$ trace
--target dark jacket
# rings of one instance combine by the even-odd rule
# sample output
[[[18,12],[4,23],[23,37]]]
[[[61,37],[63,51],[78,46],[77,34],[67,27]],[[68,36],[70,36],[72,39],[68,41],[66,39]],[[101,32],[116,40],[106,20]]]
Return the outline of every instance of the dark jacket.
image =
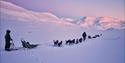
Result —
[[[6,33],[5,37],[5,41],[6,43],[10,43],[11,42],[9,41],[13,39],[11,38],[9,33]]]

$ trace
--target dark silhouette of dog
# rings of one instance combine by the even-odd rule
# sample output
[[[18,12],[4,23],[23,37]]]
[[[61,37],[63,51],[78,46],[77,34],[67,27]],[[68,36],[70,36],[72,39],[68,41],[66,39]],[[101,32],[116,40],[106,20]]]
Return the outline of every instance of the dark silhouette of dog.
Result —
[[[69,40],[65,40],[66,44],[69,44]]]
[[[69,45],[71,44],[71,40],[69,39],[70,40],[66,40],[66,44]]]
[[[71,39],[73,40],[70,40],[70,45],[73,44],[71,45],[75,44],[75,39]]]
[[[90,36],[87,37],[90,39],[92,39],[92,37]]]
[[[103,35],[101,34],[100,35],[96,35],[94,36],[99,37]]]
[[[75,45],[76,44],[80,43],[79,42],[79,39],[76,39]]]
[[[70,40],[65,40],[67,45],[71,45],[75,43],[75,39],[72,40],[68,39]]]
[[[91,38],[96,38],[102,36],[102,34],[98,35],[96,35]]]
[[[58,46],[58,44],[59,40],[53,40],[54,44],[54,46]]]
[[[79,43],[82,43],[82,40],[84,39],[80,38],[79,39]]]
[[[62,41],[58,43],[58,47],[61,47],[63,42]]]
[[[96,38],[96,36],[91,37],[94,38]]]
[[[85,41],[87,36],[86,32],[83,32],[82,37],[83,37],[83,41]]]
[[[59,43],[59,40],[53,40],[54,44],[54,46],[56,46],[61,47],[63,42],[61,40]]]

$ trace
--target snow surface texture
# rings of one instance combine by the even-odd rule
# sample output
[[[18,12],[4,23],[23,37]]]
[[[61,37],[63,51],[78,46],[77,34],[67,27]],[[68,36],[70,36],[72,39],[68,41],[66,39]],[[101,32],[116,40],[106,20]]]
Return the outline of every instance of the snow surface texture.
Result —
[[[44,13],[35,12],[27,10],[21,7],[15,5],[9,2],[4,1],[0,1],[0,7],[1,5],[0,14],[0,59],[0,63],[124,63],[124,37],[125,39],[124,34],[125,30],[123,29],[124,27],[124,20],[119,20],[115,18],[107,17],[85,17],[79,20],[76,20],[68,18],[59,18],[51,13],[46,12]],[[22,49],[15,51],[8,52],[4,51],[4,44],[5,46],[4,36],[7,29],[10,29],[11,31],[11,37],[13,38],[15,46],[20,48],[21,47],[22,47],[20,40],[22,38],[31,43],[36,44],[40,44],[40,46],[34,49]],[[65,45],[64,41],[70,39],[76,38],[80,38],[82,33],[85,31],[87,34],[92,36],[96,34],[102,34],[102,36],[98,38],[92,39],[88,39],[84,42],[79,44],[70,45]],[[53,47],[53,42],[51,41],[59,39],[58,40],[63,40],[63,46],[61,47]]]

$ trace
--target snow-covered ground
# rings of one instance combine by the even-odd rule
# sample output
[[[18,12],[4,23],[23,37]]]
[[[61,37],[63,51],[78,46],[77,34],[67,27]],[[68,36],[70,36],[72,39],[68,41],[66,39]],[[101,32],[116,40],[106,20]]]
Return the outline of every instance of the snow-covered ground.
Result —
[[[0,16],[0,63],[124,63],[124,47],[125,37],[124,35],[125,29],[118,29],[120,30],[115,29],[103,30],[99,30],[92,28],[89,29],[83,28],[81,26],[69,23],[69,22],[64,21],[60,21],[60,19],[55,16],[54,16],[49,13],[41,13],[40,15],[36,14],[34,16],[34,13],[33,12],[29,12],[22,10],[20,10],[21,8],[12,9],[13,7],[12,5],[11,9],[8,8],[7,5],[11,5],[9,4],[5,5],[5,3],[4,2]],[[20,41],[22,38],[31,43],[35,44],[39,44],[41,45],[36,48],[32,49],[24,49],[22,48],[18,50],[9,52],[5,51],[4,50],[5,41],[4,40],[4,36],[7,29],[10,29],[11,31],[11,37],[13,38],[15,46],[18,48],[22,47],[21,41]],[[71,45],[65,45],[65,40],[77,38],[80,38],[83,32],[87,32],[88,35],[102,34],[102,36],[98,38],[92,39],[87,39],[85,42],[77,44]],[[63,46],[61,47],[53,47],[53,40],[62,40],[63,42]],[[16,14],[11,14],[13,9],[14,12],[17,12],[17,16]],[[9,10],[11,10],[10,13],[4,11],[8,11]],[[26,14],[23,12],[27,12],[26,17],[24,17],[25,15]],[[32,13],[33,13],[33,15],[27,16]],[[7,8],[3,9],[5,6]],[[24,14],[21,14],[20,12],[24,13]]]

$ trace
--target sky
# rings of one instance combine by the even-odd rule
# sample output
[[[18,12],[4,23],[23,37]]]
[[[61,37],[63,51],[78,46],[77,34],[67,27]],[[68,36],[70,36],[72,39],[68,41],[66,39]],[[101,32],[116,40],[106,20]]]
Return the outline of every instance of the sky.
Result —
[[[38,12],[50,12],[58,16],[59,17],[66,17],[75,18],[79,18],[83,16],[108,16],[121,19],[124,20],[124,0],[6,0],[9,1],[26,9]]]

